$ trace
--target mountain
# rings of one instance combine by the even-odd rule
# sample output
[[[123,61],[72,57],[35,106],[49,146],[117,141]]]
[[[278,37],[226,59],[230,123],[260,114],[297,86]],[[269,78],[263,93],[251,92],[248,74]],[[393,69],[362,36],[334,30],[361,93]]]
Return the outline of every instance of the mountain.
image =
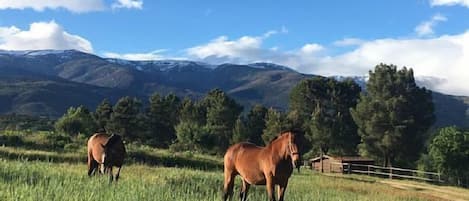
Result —
[[[260,103],[272,107],[283,109],[287,108],[289,92],[300,80],[315,76],[299,73],[285,66],[269,63],[256,63],[243,65],[235,64],[228,64],[214,65],[201,62],[172,60],[146,61],[131,61],[119,59],[102,58],[94,55],[72,50],[41,50],[37,51],[0,51],[0,113],[16,113],[57,117],[64,113],[68,107],[82,104],[92,109],[103,99],[107,98],[114,102],[120,97],[126,95],[136,96],[145,101],[151,94],[156,92],[163,94],[174,93],[179,96],[188,96],[194,98],[203,97],[210,89],[219,88],[225,91],[243,105],[247,107],[256,103]],[[434,98],[438,120],[437,125],[469,125],[467,121],[468,102],[466,97],[457,97],[434,93]],[[366,81],[366,77],[352,77],[355,81],[364,88]],[[336,76],[339,80],[347,78]]]

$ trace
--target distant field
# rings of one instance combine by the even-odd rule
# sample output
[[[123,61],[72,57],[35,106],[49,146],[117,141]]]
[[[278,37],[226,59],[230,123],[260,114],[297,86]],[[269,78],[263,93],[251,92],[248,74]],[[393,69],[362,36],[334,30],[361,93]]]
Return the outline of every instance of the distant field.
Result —
[[[101,176],[90,178],[86,175],[86,167],[84,163],[57,163],[34,161],[0,159],[0,200],[19,200],[23,201],[36,200],[58,200],[62,201],[73,200],[87,200],[91,201],[102,200],[127,200],[131,201],[140,200],[206,201],[221,201],[222,175],[222,169],[207,171],[183,168],[172,168],[142,165],[135,164],[123,167],[119,184],[108,185],[108,177]],[[415,200],[465,200],[469,194],[469,190],[449,187],[441,187],[461,197],[439,197],[438,193],[430,194],[416,187],[395,188],[375,178],[355,176],[327,176],[313,173],[308,170],[304,170],[300,173],[295,172],[290,181],[286,196],[286,200],[297,201],[326,200],[334,201],[339,200],[349,201],[356,200],[408,201]],[[248,200],[267,200],[264,187],[252,187]],[[439,192],[434,190],[439,186],[428,185],[434,188],[431,192]],[[238,200],[237,193],[239,189],[235,189],[235,200]],[[236,183],[239,187],[239,178]]]

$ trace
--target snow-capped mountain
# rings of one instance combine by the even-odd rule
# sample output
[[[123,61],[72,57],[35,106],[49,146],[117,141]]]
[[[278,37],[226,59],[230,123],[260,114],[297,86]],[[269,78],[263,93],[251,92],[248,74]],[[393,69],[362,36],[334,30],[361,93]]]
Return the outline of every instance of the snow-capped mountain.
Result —
[[[165,71],[178,70],[192,68],[200,68],[213,69],[218,66],[200,62],[191,61],[183,60],[160,60],[138,61],[133,61],[120,59],[110,58],[105,59],[110,62],[122,65],[131,66],[137,70],[146,72],[161,71]]]
[[[287,67],[271,63],[235,64],[227,64],[213,65],[201,62],[191,61],[166,60],[150,61],[133,61],[104,58],[92,54],[71,50],[40,50],[36,51],[0,51],[0,113],[14,112],[22,114],[43,115],[57,116],[62,114],[68,107],[83,104],[93,109],[105,96],[115,102],[118,97],[128,95],[138,97],[142,100],[147,100],[148,96],[156,92],[162,94],[174,93],[181,97],[201,98],[212,88],[221,88],[247,108],[254,104],[262,104],[269,107],[287,109],[290,91],[300,80],[316,76],[299,73]],[[438,120],[440,125],[464,125],[466,121],[466,111],[468,107],[462,100],[469,102],[469,98],[450,96],[434,92],[434,99],[437,116],[444,116]],[[432,89],[445,81],[430,77],[416,77],[418,84]],[[347,77],[341,76],[333,76],[336,80],[352,79],[364,88],[368,79],[364,76]]]

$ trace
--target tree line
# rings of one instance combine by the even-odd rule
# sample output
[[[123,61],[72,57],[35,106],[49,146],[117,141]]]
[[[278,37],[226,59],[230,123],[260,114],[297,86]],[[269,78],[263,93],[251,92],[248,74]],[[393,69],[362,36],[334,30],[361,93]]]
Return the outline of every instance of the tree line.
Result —
[[[468,171],[461,167],[467,167],[469,159],[468,132],[457,128],[446,128],[433,134],[431,127],[435,121],[434,109],[431,91],[416,85],[412,69],[404,68],[398,69],[393,65],[379,64],[369,74],[369,78],[364,91],[351,79],[339,80],[325,77],[314,77],[300,81],[291,91],[288,110],[284,111],[259,105],[244,110],[242,106],[220,89],[211,90],[200,101],[187,98],[181,99],[173,94],[164,95],[153,94],[144,105],[140,99],[129,97],[123,97],[113,104],[104,99],[93,112],[82,106],[70,108],[55,124],[56,130],[71,135],[81,133],[89,135],[99,130],[120,133],[126,140],[158,147],[180,150],[195,150],[222,155],[228,146],[237,142],[248,141],[261,146],[267,144],[283,130],[296,130],[304,136],[303,152],[310,156],[318,154],[347,155],[361,155],[370,157],[385,166],[418,167],[423,169],[447,172],[455,181],[468,180]],[[457,154],[454,153],[448,149],[456,150]]]

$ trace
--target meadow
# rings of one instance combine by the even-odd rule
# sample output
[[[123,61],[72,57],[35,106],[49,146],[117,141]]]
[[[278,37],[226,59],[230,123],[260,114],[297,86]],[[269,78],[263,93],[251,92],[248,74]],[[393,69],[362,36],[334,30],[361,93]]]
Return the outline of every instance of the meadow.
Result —
[[[28,158],[25,150],[6,147],[1,147],[0,172],[0,200],[20,200],[25,201],[54,200],[69,201],[82,200],[161,200],[186,201],[197,200],[208,201],[221,200],[221,192],[223,181],[222,168],[208,169],[181,167],[167,167],[143,164],[134,161],[123,167],[120,179],[118,183],[109,184],[107,176],[97,176],[90,179],[86,174],[86,164],[80,161],[75,162],[43,161]],[[325,200],[372,200],[395,201],[428,200],[466,200],[469,190],[449,187],[452,192],[461,197],[450,197],[444,198],[415,187],[404,188],[396,187],[381,181],[382,179],[352,175],[326,175],[315,173],[308,169],[303,169],[300,173],[295,172],[290,181],[286,196],[286,200],[300,201]],[[265,188],[261,186],[254,186],[250,191],[248,200],[267,200]],[[2,155],[6,152],[19,152],[22,156],[16,159],[7,159]],[[48,154],[52,156],[59,153],[40,151],[30,151],[30,155],[41,155]],[[233,201],[238,199],[237,193],[240,181],[238,178]],[[71,154],[66,157],[76,157]],[[194,158],[194,155],[187,158]]]

